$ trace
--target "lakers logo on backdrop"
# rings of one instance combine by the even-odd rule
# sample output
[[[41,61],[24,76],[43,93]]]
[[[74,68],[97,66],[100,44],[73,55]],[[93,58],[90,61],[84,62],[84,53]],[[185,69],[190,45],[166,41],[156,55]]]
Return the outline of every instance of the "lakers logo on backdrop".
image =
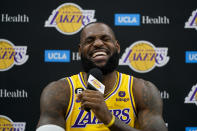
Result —
[[[73,3],[66,3],[61,5],[58,8],[53,11],[49,18],[45,23],[45,27],[54,27],[60,32],[64,34],[69,35],[75,34],[80,31],[83,27],[89,23],[97,21],[94,18],[95,10],[81,10],[83,9],[79,6]]]
[[[140,73],[145,73],[150,71],[156,67],[156,66],[159,67],[164,66],[169,61],[169,57],[167,56],[168,50],[168,48],[157,48],[151,43],[147,41],[138,41],[134,43],[131,46],[126,49],[124,54],[122,56],[119,62],[119,65],[127,65],[133,70]]]
[[[14,122],[9,118],[5,116],[1,115],[0,116],[0,131],[25,131],[25,127],[26,123],[24,122]]]
[[[188,20],[185,24],[185,28],[193,28],[197,30],[197,9],[193,11],[191,16],[190,16]]]
[[[20,65],[24,64],[27,60],[28,59],[28,55],[26,55],[27,47],[25,46],[16,46],[12,43],[9,41],[4,39],[0,39],[0,71],[4,71],[8,70],[14,66],[15,65]]]
[[[197,105],[197,84],[195,85],[194,85],[185,99],[185,103],[193,103]]]

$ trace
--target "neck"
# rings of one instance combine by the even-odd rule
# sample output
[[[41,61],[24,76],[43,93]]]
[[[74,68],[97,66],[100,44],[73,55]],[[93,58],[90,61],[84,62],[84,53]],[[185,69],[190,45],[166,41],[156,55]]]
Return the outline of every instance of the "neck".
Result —
[[[103,82],[101,83],[105,85],[105,89],[104,96],[106,96],[109,92],[110,94],[111,89],[112,91],[113,89],[114,88],[117,81],[117,75],[116,71],[114,71],[108,74],[104,75],[103,76],[103,81],[100,82]],[[87,81],[88,77],[87,79],[87,73],[83,72],[83,76],[86,84],[87,86]]]

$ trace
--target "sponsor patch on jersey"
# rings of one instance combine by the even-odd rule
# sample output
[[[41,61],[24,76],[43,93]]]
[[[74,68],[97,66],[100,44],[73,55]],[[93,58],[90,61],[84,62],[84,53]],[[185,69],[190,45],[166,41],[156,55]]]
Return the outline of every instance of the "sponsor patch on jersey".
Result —
[[[118,95],[121,97],[125,97],[126,94],[125,91],[119,91]]]
[[[125,91],[119,91],[118,94],[119,97],[117,98],[116,99],[117,102],[127,102],[131,99],[127,97],[125,99],[126,93]]]

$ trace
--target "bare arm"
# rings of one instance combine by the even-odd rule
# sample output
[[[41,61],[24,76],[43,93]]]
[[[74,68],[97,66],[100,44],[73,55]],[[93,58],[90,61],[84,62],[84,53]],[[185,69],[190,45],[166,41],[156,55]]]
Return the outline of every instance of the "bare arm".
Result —
[[[150,82],[134,78],[134,88],[133,90],[136,103],[137,107],[137,117],[140,128],[139,130],[134,128],[132,128],[127,125],[121,121],[117,119],[116,120],[115,122],[110,128],[111,131],[167,131],[167,129],[165,125],[165,123],[162,117],[162,110],[163,106],[162,101],[160,97],[160,94],[155,86],[151,83]]]
[[[133,128],[126,124],[122,121],[116,118],[115,123],[111,126],[108,128],[112,131],[167,131],[167,129],[165,125],[165,123],[162,117],[162,109],[163,107],[162,102],[159,91],[157,89],[153,84],[147,81],[145,81],[141,79],[134,78],[134,83],[133,88],[134,98],[136,102],[137,110],[137,122],[139,123],[140,129]],[[90,107],[94,113],[96,117],[106,125],[108,125],[112,119],[112,115],[109,111],[107,106],[104,100],[103,94],[98,91],[89,90],[85,90],[85,91],[78,95],[78,99],[82,101],[81,106],[83,110],[85,106],[86,107]]]
[[[43,125],[49,124],[53,124],[61,127],[65,129],[65,114],[69,103],[70,91],[68,82],[65,80],[58,80],[60,81],[53,82],[48,85],[43,91],[41,95],[40,103],[40,107],[41,113],[40,118],[38,123],[37,128]]]

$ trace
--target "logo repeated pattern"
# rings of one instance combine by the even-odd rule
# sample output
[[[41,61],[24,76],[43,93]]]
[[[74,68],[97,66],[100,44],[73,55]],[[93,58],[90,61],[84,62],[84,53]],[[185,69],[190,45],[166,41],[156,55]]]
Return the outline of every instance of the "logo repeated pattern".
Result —
[[[67,35],[72,35],[78,33],[83,27],[89,23],[97,21],[94,18],[95,10],[81,10],[83,9],[79,6],[73,3],[66,3],[61,5],[58,8],[53,11],[49,18],[45,23],[45,27],[54,27],[61,33]]]
[[[192,12],[192,14],[189,18],[187,22],[185,24],[185,28],[191,28],[189,29],[193,28],[197,30],[197,8],[196,10]]]
[[[2,115],[0,115],[0,130],[3,131],[25,131],[25,129],[26,123],[24,122],[13,122],[9,117]]]
[[[27,46],[16,46],[12,43],[9,41],[4,39],[0,39],[0,71],[6,71],[10,69],[15,65],[20,65],[24,64],[28,59],[29,57],[30,56],[26,55],[27,50]]]
[[[188,95],[185,99],[185,103],[193,103],[197,105],[197,84],[195,85],[194,85]]]
[[[119,62],[119,65],[127,65],[133,70],[140,73],[144,73],[148,72],[152,70],[156,67],[161,67],[167,64],[169,60],[169,57],[167,56],[168,52],[168,48],[157,48],[151,43],[147,41],[138,41],[134,43],[131,46],[126,49]]]

